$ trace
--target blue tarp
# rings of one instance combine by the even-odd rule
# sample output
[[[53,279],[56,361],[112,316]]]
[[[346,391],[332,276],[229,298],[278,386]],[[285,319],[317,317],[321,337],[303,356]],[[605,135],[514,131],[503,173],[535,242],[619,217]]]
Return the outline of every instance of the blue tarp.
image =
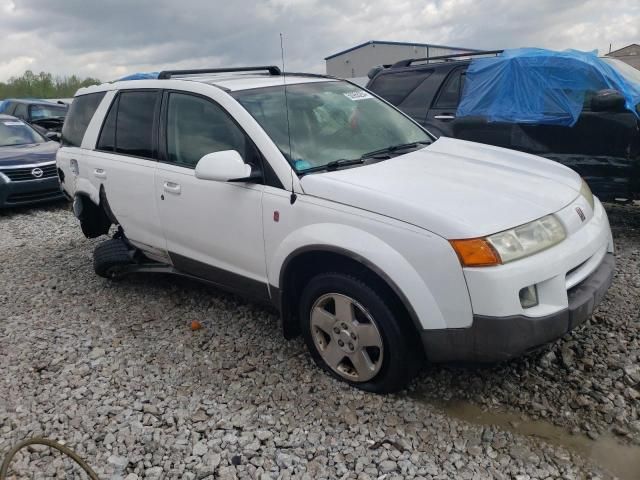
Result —
[[[481,116],[490,121],[533,124],[544,124],[572,126],[576,123],[584,105],[586,95],[603,89],[616,89],[626,98],[626,108],[638,115],[636,107],[640,102],[640,84],[632,83],[610,65],[598,58],[596,52],[585,52],[570,50],[559,52],[542,49],[525,48],[504,51],[500,56],[473,59],[467,70],[463,93],[456,117]]]
[[[118,81],[133,80],[156,79],[158,78],[159,72],[148,72],[146,73],[136,73],[128,75],[117,80]]]

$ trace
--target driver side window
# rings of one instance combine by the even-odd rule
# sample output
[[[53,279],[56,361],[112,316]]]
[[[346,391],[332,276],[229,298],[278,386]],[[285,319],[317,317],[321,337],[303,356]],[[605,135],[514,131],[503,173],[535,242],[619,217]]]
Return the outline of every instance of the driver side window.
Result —
[[[199,160],[206,154],[226,150],[237,150],[247,163],[251,163],[251,158],[252,147],[245,135],[224,110],[216,104],[206,99],[193,95],[178,93],[170,93],[168,98],[166,145],[167,151],[167,161],[174,164],[194,169]]]

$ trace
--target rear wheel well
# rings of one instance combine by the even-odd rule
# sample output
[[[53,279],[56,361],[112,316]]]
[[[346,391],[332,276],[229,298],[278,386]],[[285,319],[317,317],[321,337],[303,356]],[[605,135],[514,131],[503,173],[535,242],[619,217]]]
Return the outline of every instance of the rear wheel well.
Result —
[[[333,272],[342,273],[354,276],[373,288],[387,301],[402,323],[402,327],[408,335],[417,333],[416,319],[414,314],[384,278],[364,263],[345,254],[331,251],[315,250],[301,253],[286,262],[280,283],[281,295],[281,311],[285,338],[292,338],[300,334],[298,314],[298,306],[301,295],[309,280],[320,273]]]
[[[79,220],[84,235],[88,238],[95,238],[108,233],[112,222],[104,208],[101,200],[100,204],[95,204],[87,194],[76,194],[76,199],[80,205],[74,205],[74,212]]]

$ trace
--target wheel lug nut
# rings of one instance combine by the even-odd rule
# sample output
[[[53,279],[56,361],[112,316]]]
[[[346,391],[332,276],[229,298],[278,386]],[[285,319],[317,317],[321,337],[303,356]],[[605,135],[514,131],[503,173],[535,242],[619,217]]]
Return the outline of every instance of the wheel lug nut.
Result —
[[[348,345],[350,350],[354,350],[354,346],[353,343],[349,342],[349,344]]]
[[[347,325],[344,323],[342,323],[341,326],[343,329],[347,329]]]
[[[356,335],[353,333],[351,333],[351,338],[354,340],[356,340]]]
[[[341,347],[344,346],[344,342],[342,340],[338,340],[339,347],[340,345]]]
[[[334,327],[333,332],[334,330],[334,333],[338,334],[340,333],[340,329],[338,327]]]

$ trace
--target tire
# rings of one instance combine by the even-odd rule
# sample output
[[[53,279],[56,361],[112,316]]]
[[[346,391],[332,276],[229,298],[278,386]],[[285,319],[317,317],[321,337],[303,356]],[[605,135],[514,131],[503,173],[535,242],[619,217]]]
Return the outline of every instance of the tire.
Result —
[[[312,278],[302,292],[299,309],[300,326],[307,346],[314,361],[333,376],[362,390],[378,393],[387,393],[397,391],[407,386],[418,370],[421,358],[411,326],[406,325],[404,319],[394,314],[393,301],[356,277],[340,273],[323,273]],[[350,317],[352,322],[346,321]]]
[[[95,273],[103,278],[115,279],[119,278],[119,268],[133,263],[132,262],[127,245],[120,239],[111,239],[101,243],[95,248],[93,256],[93,264]]]

